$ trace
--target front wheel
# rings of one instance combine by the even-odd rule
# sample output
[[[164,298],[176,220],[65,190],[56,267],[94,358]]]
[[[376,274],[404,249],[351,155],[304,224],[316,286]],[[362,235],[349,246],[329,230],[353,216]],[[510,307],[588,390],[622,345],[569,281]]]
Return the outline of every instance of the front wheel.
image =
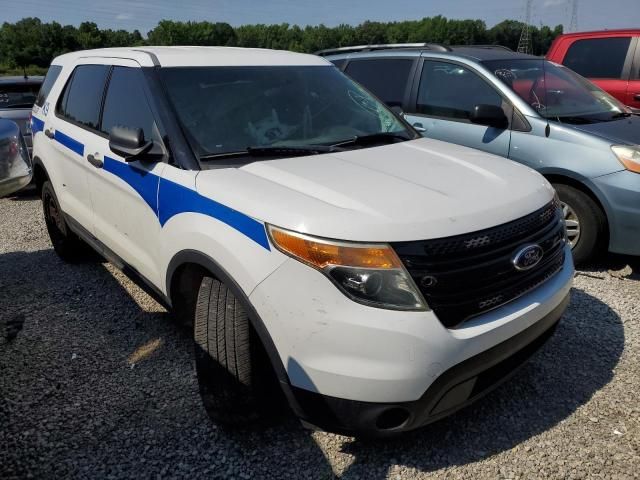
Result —
[[[261,418],[267,409],[271,411],[276,404],[278,385],[260,341],[252,328],[247,314],[241,302],[225,284],[212,277],[205,276],[202,280],[198,294],[195,311],[194,332],[196,369],[201,396],[208,415],[217,423],[230,426],[244,426],[255,422]]]
[[[604,212],[592,198],[580,190],[565,184],[554,184],[560,200],[567,229],[567,236],[572,249],[575,265],[583,264],[597,256],[606,247],[607,233],[607,221]]]

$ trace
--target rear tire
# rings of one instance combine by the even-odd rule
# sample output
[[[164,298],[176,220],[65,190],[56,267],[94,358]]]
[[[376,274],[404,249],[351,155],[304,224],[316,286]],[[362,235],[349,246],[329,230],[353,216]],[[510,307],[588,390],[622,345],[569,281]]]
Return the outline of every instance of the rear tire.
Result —
[[[202,280],[198,295],[195,311],[194,331],[196,368],[202,401],[209,416],[217,423],[229,426],[245,426],[258,421],[266,410],[273,405],[272,401],[276,395],[274,389],[277,385],[268,360],[260,342],[252,328],[247,314],[240,301],[225,284],[206,275]]]
[[[86,258],[89,250],[88,245],[77,236],[69,227],[65,219],[51,182],[48,180],[42,184],[41,196],[45,221],[51,242],[55,252],[64,261],[70,263],[76,263]]]
[[[583,264],[599,255],[606,249],[607,233],[607,220],[603,211],[592,198],[580,190],[565,184],[553,184],[562,203],[570,241],[573,241],[572,250],[575,265]]]

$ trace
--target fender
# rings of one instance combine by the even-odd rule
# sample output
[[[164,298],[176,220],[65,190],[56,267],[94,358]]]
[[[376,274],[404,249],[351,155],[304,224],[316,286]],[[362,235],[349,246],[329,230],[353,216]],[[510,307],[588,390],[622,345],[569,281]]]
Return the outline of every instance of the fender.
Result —
[[[167,296],[171,299],[171,283],[174,275],[180,266],[188,263],[199,265],[213,274],[217,279],[225,284],[241,302],[246,311],[251,324],[261,341],[289,404],[296,414],[300,415],[303,411],[294,394],[286,371],[272,339],[262,319],[251,303],[247,295],[225,269],[209,256],[199,251],[186,249],[179,252],[173,256],[169,263],[166,274]]]
[[[549,167],[538,170],[551,184],[554,179],[563,178],[568,180],[567,184],[583,190],[586,193],[591,195],[600,205],[604,211],[610,226],[611,227],[613,212],[611,206],[607,200],[598,189],[596,185],[588,178],[578,174],[577,172],[553,167]]]

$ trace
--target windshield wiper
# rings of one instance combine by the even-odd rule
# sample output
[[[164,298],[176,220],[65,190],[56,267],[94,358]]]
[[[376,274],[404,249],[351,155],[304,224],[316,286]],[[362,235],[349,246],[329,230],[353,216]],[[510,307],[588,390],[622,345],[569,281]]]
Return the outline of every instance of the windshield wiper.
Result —
[[[398,140],[405,141],[414,139],[416,137],[411,137],[410,135],[397,132],[380,132],[372,134],[357,136],[332,144],[332,147],[340,147],[348,145],[369,145],[379,143],[393,143]]]
[[[338,146],[320,145],[302,145],[300,146],[254,146],[248,147],[244,150],[214,154],[208,154],[200,156],[200,160],[214,160],[227,158],[248,156],[255,157],[288,157],[312,155],[326,153],[336,152],[345,150]]]
[[[578,116],[555,116],[556,120],[561,123],[565,123],[569,124],[580,125],[599,123],[603,122],[604,120],[586,117]],[[549,118],[554,118],[553,116]]]
[[[614,114],[611,117],[612,121],[614,119],[625,118],[630,117],[632,114],[629,112],[618,112]]]

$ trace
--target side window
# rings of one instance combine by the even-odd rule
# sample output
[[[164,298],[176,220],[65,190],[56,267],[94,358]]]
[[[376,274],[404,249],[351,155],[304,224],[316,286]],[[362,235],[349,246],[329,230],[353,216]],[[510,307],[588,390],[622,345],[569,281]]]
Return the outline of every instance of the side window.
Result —
[[[350,61],[345,71],[349,76],[372,92],[375,95],[389,106],[401,106],[409,77],[410,72],[414,59],[403,59],[381,58],[379,59],[358,60]]]
[[[131,128],[140,128],[144,131],[144,138],[148,140],[154,138],[154,117],[146,99],[144,88],[144,78],[141,71],[137,68],[119,67],[114,67],[109,83],[104,105],[101,128],[102,132],[109,134],[114,126],[123,126]]]
[[[45,101],[50,92],[62,69],[62,67],[57,65],[51,65],[47,72],[47,73],[39,91],[36,99],[35,104],[40,107],[44,106]]]
[[[424,61],[417,102],[417,113],[451,119],[468,120],[475,105],[485,104],[503,107],[503,100],[501,96],[493,87],[474,72],[462,66],[445,62],[433,61]]]
[[[577,40],[571,45],[566,54],[563,63],[567,67],[587,78],[602,78],[619,79],[621,78],[631,39],[631,37],[616,37],[614,38],[606,38]]]
[[[58,105],[56,110],[58,114],[65,118],[94,130],[98,130],[100,109],[103,95],[106,78],[110,67],[105,65],[81,65],[76,67],[72,75],[65,88],[65,91]]]

